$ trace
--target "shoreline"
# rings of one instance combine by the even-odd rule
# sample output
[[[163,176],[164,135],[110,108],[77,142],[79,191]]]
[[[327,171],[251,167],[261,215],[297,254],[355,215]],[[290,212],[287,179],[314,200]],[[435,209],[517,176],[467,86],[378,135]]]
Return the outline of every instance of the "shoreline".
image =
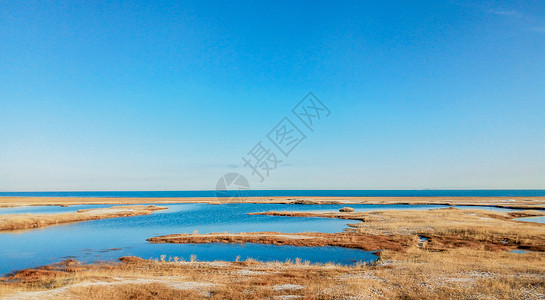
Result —
[[[283,196],[275,197],[252,197],[241,199],[226,199],[211,197],[157,197],[153,198],[133,197],[129,198],[111,197],[24,197],[2,196],[0,199],[0,208],[4,208],[26,206],[61,206],[84,205],[99,205],[118,204],[122,205],[133,204],[180,204],[184,203],[229,204],[243,203],[256,204],[337,204],[368,204],[383,205],[387,204],[410,205],[448,205],[489,206],[501,208],[526,209],[536,209],[541,210],[545,209],[545,197],[287,197]]]
[[[136,206],[114,206],[107,208],[87,209],[70,212],[47,214],[16,214],[0,215],[0,233],[9,231],[28,230],[45,227],[64,224],[87,221],[114,218],[148,215],[156,211],[167,209],[163,207],[135,205]]]

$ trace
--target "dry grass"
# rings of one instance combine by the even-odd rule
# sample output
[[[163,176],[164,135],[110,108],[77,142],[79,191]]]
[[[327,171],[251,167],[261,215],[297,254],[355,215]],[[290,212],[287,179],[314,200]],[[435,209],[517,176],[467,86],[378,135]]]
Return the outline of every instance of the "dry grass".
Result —
[[[464,210],[452,208],[421,211],[398,211],[394,210],[356,213],[318,212],[266,212],[257,214],[298,217],[317,217],[351,219],[363,222],[355,224],[350,224],[352,233],[375,236],[391,236],[400,241],[399,236],[414,236],[416,244],[418,239],[416,235],[427,237],[428,241],[425,246],[432,250],[440,251],[449,248],[467,247],[476,249],[497,250],[525,249],[536,251],[545,251],[545,224],[511,220],[516,217],[545,215],[543,211],[509,212],[498,212],[478,210]]]
[[[9,215],[0,215],[0,231],[8,231],[30,229],[66,223],[110,218],[125,217],[151,214],[153,211],[167,209],[163,207],[157,207],[152,205],[148,206],[118,206],[107,208],[81,210],[76,212],[61,213],[55,214],[31,214]]]
[[[406,252],[399,252],[387,251],[382,254],[382,260],[391,262],[390,269],[378,268],[374,275],[383,279],[391,289],[400,289],[395,292],[396,297],[419,299],[440,298],[473,299],[485,298],[500,299],[543,299],[545,295],[545,257],[543,253],[517,254],[469,249],[464,247],[438,252],[430,251],[417,248],[410,249]]]
[[[430,249],[440,250],[446,247],[459,247],[463,245],[467,247],[484,247],[490,250],[504,250],[514,248],[526,249],[538,251],[545,251],[545,224],[516,221],[512,220],[513,217],[521,217],[523,213],[490,212],[479,210],[440,209],[416,213],[404,211],[397,211],[379,212],[365,215],[363,222],[354,226],[359,232],[372,233],[380,233],[393,235],[404,234],[415,234],[429,238],[428,245]],[[544,212],[527,212],[526,216],[544,215]]]
[[[320,247],[323,246],[333,246],[360,249],[370,251],[385,249],[401,250],[413,244],[413,238],[406,236],[388,236],[378,235],[356,234],[352,232],[330,233],[291,233],[289,234],[277,232],[252,232],[250,233],[221,233],[199,234],[176,234],[150,238],[148,241],[154,243],[193,243],[197,244],[208,243],[255,243],[281,245],[302,246]]]
[[[545,266],[543,253],[534,253],[521,255],[460,248],[441,252],[432,252],[412,247],[408,252],[383,252],[380,263],[351,267],[332,265],[317,265],[301,263],[261,263],[250,260],[239,262],[166,262],[137,259],[125,259],[123,264],[79,265],[73,261],[54,266],[20,272],[0,280],[0,297],[9,295],[17,299],[129,299],[170,299],[174,298],[195,299],[200,298],[223,299],[264,299],[288,295],[301,296],[307,299],[503,299],[542,299],[545,295]]]

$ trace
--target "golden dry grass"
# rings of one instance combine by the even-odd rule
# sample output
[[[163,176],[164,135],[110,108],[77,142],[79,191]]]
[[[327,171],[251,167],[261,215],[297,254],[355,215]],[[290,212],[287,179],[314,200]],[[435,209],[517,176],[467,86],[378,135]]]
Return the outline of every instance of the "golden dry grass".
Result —
[[[391,235],[406,234],[414,234],[429,237],[428,245],[431,249],[444,247],[465,241],[470,247],[496,247],[503,249],[510,246],[525,249],[540,251],[545,251],[545,224],[512,220],[514,217],[544,215],[545,212],[536,211],[518,212],[497,212],[477,210],[445,209],[438,209],[418,212],[400,211],[388,211],[369,213],[362,216],[364,221],[353,226],[357,231],[374,234],[387,234]]]
[[[151,214],[154,211],[166,209],[167,208],[150,205],[148,206],[137,205],[132,206],[117,206],[106,208],[81,210],[76,212],[72,212],[52,214],[30,214],[8,215],[0,215],[0,231],[8,231],[30,229],[60,224],[84,221],[110,218],[125,217]]]
[[[401,242],[400,236],[414,236],[415,244],[418,239],[417,235],[425,237],[429,239],[425,246],[432,250],[443,250],[447,248],[467,247],[477,249],[498,250],[525,249],[539,251],[545,251],[545,224],[512,220],[524,216],[536,216],[545,215],[544,211],[506,212],[501,212],[448,208],[418,211],[387,210],[383,211],[347,213],[333,212],[274,212],[254,213],[267,215],[299,217],[319,217],[349,219],[361,221],[355,224],[350,224],[352,233],[375,236],[389,236],[396,237]]]
[[[250,232],[248,233],[221,233],[199,234],[175,234],[149,238],[148,241],[154,243],[178,243],[176,244],[189,243],[199,244],[208,243],[255,243],[281,245],[302,246],[316,247],[329,246],[352,248],[360,249],[370,251],[385,249],[401,250],[413,244],[413,238],[406,236],[398,236],[394,237],[381,235],[377,235],[357,234],[353,232],[329,233],[291,233],[289,234],[277,232]]]

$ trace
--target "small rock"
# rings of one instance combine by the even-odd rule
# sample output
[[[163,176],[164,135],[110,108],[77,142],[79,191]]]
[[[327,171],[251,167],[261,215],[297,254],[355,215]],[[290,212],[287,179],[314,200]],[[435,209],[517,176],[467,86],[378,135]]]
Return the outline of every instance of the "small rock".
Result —
[[[354,209],[350,207],[344,207],[338,210],[341,212],[354,212]]]

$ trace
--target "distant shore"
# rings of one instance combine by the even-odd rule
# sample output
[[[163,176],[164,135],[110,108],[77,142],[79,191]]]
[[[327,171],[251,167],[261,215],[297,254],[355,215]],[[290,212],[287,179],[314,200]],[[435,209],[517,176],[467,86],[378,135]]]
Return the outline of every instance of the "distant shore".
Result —
[[[534,209],[545,209],[545,197],[287,197],[259,197],[237,198],[185,197],[163,197],[149,198],[139,197],[129,198],[107,197],[21,197],[8,196],[4,197],[0,197],[0,207],[35,206],[48,205],[63,206],[103,204],[101,205],[116,204],[165,204],[188,203],[226,204],[231,203],[257,203],[280,204],[393,204],[399,204],[422,205],[432,204],[437,205],[462,205],[493,206],[507,208]]]

